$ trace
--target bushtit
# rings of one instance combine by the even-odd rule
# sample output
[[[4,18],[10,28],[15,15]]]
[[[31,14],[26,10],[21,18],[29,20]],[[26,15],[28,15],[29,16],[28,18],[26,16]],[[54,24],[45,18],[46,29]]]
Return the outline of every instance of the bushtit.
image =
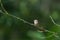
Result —
[[[46,30],[41,26],[39,26],[39,24],[38,20],[34,20],[34,26],[40,30],[42,31]]]

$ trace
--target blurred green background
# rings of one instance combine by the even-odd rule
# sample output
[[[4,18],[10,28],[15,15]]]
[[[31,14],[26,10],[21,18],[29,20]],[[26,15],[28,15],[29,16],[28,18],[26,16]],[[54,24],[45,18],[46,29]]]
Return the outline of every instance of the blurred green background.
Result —
[[[60,40],[59,38],[60,38],[60,26],[58,25],[56,25],[54,24],[49,16],[53,16],[52,17],[56,23],[56,24],[60,24],[60,0],[0,0],[0,36],[0,40]],[[17,19],[17,18],[7,15],[4,10],[3,7],[5,8],[6,11],[10,14],[16,16],[25,20],[31,23],[33,23],[33,20],[37,19],[38,21],[39,19],[39,25],[43,26],[44,28],[50,31],[56,32],[59,37],[57,37],[54,35],[51,34],[54,34],[49,32],[45,33],[46,32],[43,33],[38,31],[38,29],[33,26],[23,22],[23,21]],[[3,4],[3,6],[2,8],[1,4]],[[49,37],[51,35],[53,36]]]

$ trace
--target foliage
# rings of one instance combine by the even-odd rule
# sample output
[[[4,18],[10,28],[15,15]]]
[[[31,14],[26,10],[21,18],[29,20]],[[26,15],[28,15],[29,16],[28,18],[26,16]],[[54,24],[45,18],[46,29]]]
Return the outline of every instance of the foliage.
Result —
[[[60,40],[60,30],[59,32],[60,28],[60,24],[59,26],[60,22],[60,17],[59,19],[60,13],[60,9],[59,5],[60,7],[59,3],[60,4],[58,0],[54,1],[56,0],[0,0],[0,39],[3,40]],[[35,19],[39,20],[39,27],[35,27],[33,22]],[[40,27],[41,26],[45,29],[47,29],[45,31],[47,32],[41,32]]]

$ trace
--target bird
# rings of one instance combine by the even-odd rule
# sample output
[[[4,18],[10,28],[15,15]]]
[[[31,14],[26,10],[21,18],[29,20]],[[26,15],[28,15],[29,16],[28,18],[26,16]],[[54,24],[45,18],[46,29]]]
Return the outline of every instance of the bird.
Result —
[[[45,30],[43,26],[40,26],[40,25],[37,19],[35,19],[34,22],[34,26],[41,31],[44,32]]]

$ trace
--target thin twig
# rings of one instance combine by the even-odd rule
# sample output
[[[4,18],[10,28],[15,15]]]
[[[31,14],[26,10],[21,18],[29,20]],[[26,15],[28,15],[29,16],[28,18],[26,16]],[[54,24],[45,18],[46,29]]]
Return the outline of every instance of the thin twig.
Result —
[[[33,24],[24,20],[23,19],[10,14],[5,10],[1,2],[1,6],[5,13],[6,14],[13,17],[18,19],[19,20],[23,21],[23,22],[28,24],[33,25]]]
[[[53,16],[48,16],[50,17],[53,24],[60,27],[60,25],[55,22],[52,17]]]

